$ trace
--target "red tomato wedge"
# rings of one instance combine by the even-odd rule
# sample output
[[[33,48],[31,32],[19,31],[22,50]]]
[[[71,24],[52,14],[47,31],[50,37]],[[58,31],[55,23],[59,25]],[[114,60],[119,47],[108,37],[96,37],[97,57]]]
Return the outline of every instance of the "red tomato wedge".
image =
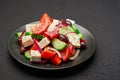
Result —
[[[58,32],[58,28],[56,28],[56,29],[50,32],[47,31],[43,33],[44,36],[49,37],[51,38],[49,39],[54,39],[55,38],[59,35]]]
[[[48,26],[52,23],[53,19],[49,16],[48,15],[47,13],[44,13],[40,19],[40,23],[42,23],[48,25]]]
[[[46,47],[43,52],[42,51],[41,57],[45,59],[49,59],[53,58],[56,54],[57,53],[53,51]]]
[[[64,50],[60,51],[60,52],[62,56],[63,61],[67,61],[69,59],[70,55],[70,49],[68,45]]]
[[[61,61],[62,63],[61,57],[60,59],[58,55],[56,55],[51,59],[51,63],[55,64],[56,65],[60,65]]]
[[[48,25],[39,23],[40,24],[36,24],[33,28],[32,26],[32,30],[33,34],[37,34],[38,35],[43,33],[48,27]]]
[[[47,13],[44,13],[41,18],[40,21],[40,23],[34,26],[32,29],[33,34],[40,34],[44,32],[49,26],[52,22],[53,20],[53,19],[49,17]]]
[[[86,39],[83,38],[79,41],[82,42],[86,42]]]
[[[35,45],[31,45],[33,46],[29,49],[32,50],[37,50],[37,47]]]
[[[68,43],[70,50],[71,55],[74,56],[75,54],[75,50],[74,46],[70,43]]]

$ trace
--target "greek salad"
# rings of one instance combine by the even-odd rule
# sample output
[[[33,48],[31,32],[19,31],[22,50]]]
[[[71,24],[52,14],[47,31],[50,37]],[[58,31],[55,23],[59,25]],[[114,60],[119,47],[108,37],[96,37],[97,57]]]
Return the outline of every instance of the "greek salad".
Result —
[[[53,64],[58,66],[59,65],[66,62],[71,60],[75,60],[79,55],[80,54],[80,50],[86,49],[87,45],[86,39],[84,38],[84,34],[81,33],[78,29],[74,20],[68,19],[63,19],[59,20],[51,18],[47,13],[44,13],[41,17],[38,23],[36,23],[26,24],[25,28],[26,29],[20,32],[16,32],[15,34],[18,39],[18,40],[20,47],[20,52],[25,58],[27,60],[34,64],[34,63],[41,64]]]

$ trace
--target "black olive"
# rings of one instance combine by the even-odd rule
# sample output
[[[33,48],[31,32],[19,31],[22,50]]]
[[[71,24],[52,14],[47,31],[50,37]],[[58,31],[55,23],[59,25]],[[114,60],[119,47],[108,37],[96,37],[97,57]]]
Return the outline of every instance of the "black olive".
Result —
[[[20,53],[23,54],[24,54],[24,53],[26,50],[26,48],[21,45],[20,46]]]
[[[59,34],[58,39],[60,39],[62,41],[66,42],[67,44],[68,40],[68,39],[65,35]]]
[[[82,42],[80,43],[81,45],[80,49],[82,50],[87,48],[87,46],[86,42]]]

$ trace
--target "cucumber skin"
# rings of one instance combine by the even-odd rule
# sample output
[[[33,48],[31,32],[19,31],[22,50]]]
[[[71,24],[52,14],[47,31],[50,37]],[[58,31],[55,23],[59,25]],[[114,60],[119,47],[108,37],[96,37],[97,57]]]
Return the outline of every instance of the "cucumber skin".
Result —
[[[30,54],[30,51],[25,51],[24,56],[26,60],[30,60],[30,56],[27,55]]]
[[[23,35],[27,36],[31,35],[33,37],[39,39],[43,39],[45,37],[41,35],[37,35],[30,33],[32,32],[25,32],[25,34]],[[22,33],[23,32],[18,32],[14,35],[19,38]]]
[[[23,33],[22,32],[19,32],[15,33],[16,38],[17,37],[21,37],[19,36]]]
[[[39,35],[32,34],[32,37],[39,39],[43,39],[44,37],[45,36]]]
[[[80,39],[84,38],[84,35],[80,33],[77,35],[81,38]]]
[[[33,34],[30,32],[25,32],[25,36],[28,36]]]
[[[52,40],[52,44],[55,49],[58,50],[62,50],[68,45],[66,43],[56,38]]]
[[[19,36],[23,33],[21,32],[16,32],[15,35],[17,37],[21,37]],[[32,34],[33,33],[29,32],[25,32],[25,34],[23,35],[28,36]]]
[[[75,33],[79,34],[80,33],[76,26],[75,25],[71,25],[71,26]]]
[[[70,26],[68,26],[67,29],[72,32],[75,32],[73,28]]]

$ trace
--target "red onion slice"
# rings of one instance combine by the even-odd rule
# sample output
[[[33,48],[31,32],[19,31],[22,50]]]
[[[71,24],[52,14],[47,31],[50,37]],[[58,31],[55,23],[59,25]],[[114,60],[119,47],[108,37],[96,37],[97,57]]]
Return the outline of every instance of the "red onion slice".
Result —
[[[50,50],[55,51],[60,58],[62,58],[61,53],[55,49],[51,47],[49,47]]]
[[[67,26],[71,25],[71,22],[66,20],[60,20],[62,21],[62,25]]]
[[[73,56],[68,59],[72,60],[75,60],[78,56],[80,53],[80,49],[77,49],[77,50],[74,56]]]
[[[42,53],[42,49],[40,47],[37,43],[35,39],[33,39],[33,42],[37,48],[40,53]]]
[[[62,27],[60,26],[64,27],[67,27],[72,25],[73,24],[69,21],[65,20],[61,20],[61,23],[57,24],[56,27]]]
[[[23,32],[22,30],[22,33],[19,38],[19,42],[21,46],[22,44],[22,38],[24,34],[26,31],[25,29]]]

